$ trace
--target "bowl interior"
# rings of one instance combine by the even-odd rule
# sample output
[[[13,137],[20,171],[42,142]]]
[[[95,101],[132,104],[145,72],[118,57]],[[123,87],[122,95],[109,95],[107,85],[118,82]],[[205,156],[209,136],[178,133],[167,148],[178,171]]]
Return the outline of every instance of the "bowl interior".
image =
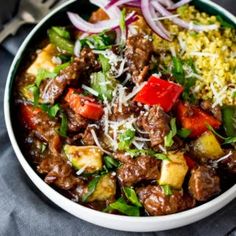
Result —
[[[68,25],[69,21],[66,15],[66,12],[69,11],[77,12],[85,18],[88,18],[92,11],[93,11],[97,8],[90,4],[88,0],[82,0],[78,1],[74,0],[71,0],[66,3],[63,8],[60,8],[52,13],[50,17],[46,18],[39,24],[25,41],[17,54],[9,73],[8,81],[6,86],[5,101],[5,117],[9,134],[11,141],[19,159],[19,156],[23,157],[24,152],[21,148],[21,138],[17,131],[17,122],[15,122],[13,99],[13,89],[14,81],[21,68],[25,62],[27,58],[36,48],[45,37],[46,39],[47,29],[55,25]],[[215,4],[202,0],[194,0],[192,3],[200,10],[210,14],[219,15],[225,20],[236,26],[236,18],[232,15]],[[142,230],[138,230],[135,225],[133,225],[131,231],[149,231],[155,229],[167,229],[172,228],[176,226],[166,225],[164,228],[159,226],[152,228]],[[190,222],[183,222],[177,226],[185,225],[201,218],[197,217],[192,217]],[[117,219],[127,219],[127,223],[128,222],[133,220],[129,219],[133,217],[115,216],[111,216]],[[236,194],[236,185],[233,190],[231,187],[229,194],[234,194],[234,198]],[[166,216],[161,219],[173,219],[175,218],[171,216]],[[100,212],[95,213],[97,216],[108,215]],[[196,213],[200,211],[200,205],[199,210],[193,209],[187,212],[196,212]],[[134,222],[138,222],[146,217],[140,217],[138,221],[137,217]],[[90,212],[95,212],[92,210],[87,208],[83,211]],[[183,215],[184,211],[183,213],[178,213],[173,215]],[[108,227],[112,227],[105,224],[105,223],[101,225]],[[42,186],[45,188],[46,184],[42,182]],[[92,220],[85,219],[91,222],[97,223]],[[71,209],[70,213],[76,215]],[[143,221],[147,222],[150,220],[146,219]],[[209,211],[208,215],[209,214],[215,211]],[[130,230],[127,227],[122,229]],[[49,185],[46,189],[50,189]],[[73,207],[75,203],[71,203]],[[211,203],[206,203],[203,205],[210,204]],[[84,207],[80,206],[82,210]],[[154,219],[156,217],[149,217]],[[49,198],[53,201],[52,197]],[[7,115],[9,110],[9,116]],[[30,168],[30,167],[30,166],[24,169]],[[234,199],[231,196],[230,199]],[[69,204],[70,200],[68,202],[66,201]],[[19,150],[21,151],[19,154]],[[65,207],[63,207],[66,211]]]

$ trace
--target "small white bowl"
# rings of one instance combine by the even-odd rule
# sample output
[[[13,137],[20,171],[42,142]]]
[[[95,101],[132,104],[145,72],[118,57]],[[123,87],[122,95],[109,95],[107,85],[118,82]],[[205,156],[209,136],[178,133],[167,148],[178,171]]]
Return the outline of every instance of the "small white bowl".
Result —
[[[23,155],[16,140],[11,120],[11,102],[12,96],[11,87],[21,60],[23,54],[29,43],[35,35],[50,18],[75,2],[77,0],[69,0],[53,11],[44,18],[40,22],[31,32],[23,42],[11,66],[7,80],[4,98],[4,106],[5,120],[8,132],[13,148],[22,167],[32,181],[38,188],[42,192],[53,202],[71,214],[79,218],[100,226],[118,230],[138,232],[158,231],[171,229],[183,226],[200,220],[219,210],[236,197],[236,184],[219,196],[208,202],[195,208],[178,213],[164,216],[146,217],[132,217],[108,214],[85,207],[68,199],[56,191],[42,180],[32,168]],[[205,0],[198,0],[203,4],[214,10],[219,12],[236,24],[236,18],[226,10],[211,1]]]

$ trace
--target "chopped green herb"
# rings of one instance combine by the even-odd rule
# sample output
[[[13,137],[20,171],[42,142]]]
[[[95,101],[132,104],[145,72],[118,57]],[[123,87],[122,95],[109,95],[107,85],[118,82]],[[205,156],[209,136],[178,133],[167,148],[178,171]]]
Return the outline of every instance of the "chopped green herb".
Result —
[[[74,43],[68,39],[60,36],[55,30],[51,29],[49,29],[48,32],[49,39],[52,44],[53,44],[65,53],[72,55],[74,54]]]
[[[111,67],[109,63],[109,59],[104,56],[105,55],[99,54],[99,58],[98,59],[102,67],[102,69],[104,74],[108,72],[109,72],[109,71]]]
[[[39,98],[40,92],[38,87],[34,85],[30,88],[30,90],[33,94],[34,99],[33,103],[34,101],[34,106],[37,106],[39,102]]]
[[[221,27],[226,28],[230,28],[234,29],[235,27],[234,28],[233,24],[231,24],[226,21],[219,15],[216,16],[216,17],[219,22],[220,22],[221,26]]]
[[[148,149],[130,149],[126,151],[131,157],[136,157],[142,155],[146,155],[154,157],[160,160],[166,160],[170,161],[170,160],[166,154],[158,153],[155,152],[155,151]]]
[[[236,142],[236,137],[224,137],[217,132],[216,132],[212,126],[208,125],[207,124],[207,128],[213,133],[220,138],[224,140],[224,143],[222,144],[231,144]]]
[[[173,139],[174,137],[177,133],[176,122],[176,118],[172,118],[170,122],[170,126],[171,130],[169,132],[164,138],[164,146],[167,147],[171,147],[174,143]]]
[[[99,96],[97,97],[102,100],[106,99],[109,101],[111,101],[113,96],[113,92],[117,84],[117,82],[115,78],[107,75],[102,72],[95,72],[97,73],[92,73],[91,78],[91,88],[98,92]]]
[[[66,62],[66,63],[59,65],[54,68],[54,73],[58,74],[57,75],[63,70],[70,65],[70,62]]]
[[[70,39],[70,35],[69,31],[66,30],[65,27],[59,27],[56,26],[52,27],[52,29],[53,30],[61,37],[66,39]]]
[[[126,38],[125,40],[126,34],[126,24],[125,20],[126,14],[126,10],[124,7],[123,10],[121,12],[120,24],[120,28],[122,33],[121,46],[124,46],[125,44],[125,42]]]
[[[57,114],[60,109],[60,105],[58,104],[57,104],[53,105],[53,106],[49,108],[48,113],[50,117],[56,117]]]
[[[46,150],[47,146],[45,143],[41,143],[40,150],[41,154],[42,153]]]
[[[192,102],[196,101],[195,100],[195,98],[191,92],[191,88],[195,85],[196,81],[196,78],[192,76],[190,77],[186,77],[185,72],[185,68],[192,70],[192,72],[197,73],[196,69],[192,60],[189,60],[181,61],[181,59],[177,57],[172,57],[173,66],[172,73],[177,83],[181,84],[184,88],[184,90],[182,94],[182,98],[185,100]]]
[[[116,168],[119,166],[119,161],[115,160],[113,157],[109,156],[105,156],[104,159],[105,166],[109,169]]]
[[[183,138],[187,138],[191,133],[191,130],[185,128],[181,128],[181,129],[177,131],[177,135]]]
[[[55,78],[57,75],[57,73],[51,72],[47,70],[43,69],[39,69],[37,74],[36,77],[35,84],[38,88],[39,87],[42,81],[49,78]]]
[[[163,190],[165,195],[167,196],[171,196],[173,193],[171,188],[170,185],[163,185],[161,186]]]
[[[98,176],[96,177],[92,180],[90,181],[88,185],[88,189],[87,193],[85,193],[82,197],[82,201],[85,202],[88,200],[88,199],[93,193],[96,189],[96,187],[101,177],[102,176]]]
[[[115,202],[110,204],[105,210],[107,211],[108,209],[108,211],[112,210],[116,210],[125,215],[132,216],[140,216],[140,214],[139,207],[135,206],[128,205],[122,197],[120,198],[116,201]]]
[[[59,134],[63,137],[67,137],[68,122],[67,117],[65,113],[61,113],[61,124],[59,130]]]
[[[120,134],[118,138],[119,139],[118,148],[120,150],[128,150],[131,144],[134,139],[135,135],[135,130],[129,129],[127,129],[124,133]]]
[[[134,205],[138,207],[142,207],[142,206],[140,202],[134,189],[130,187],[123,187],[123,190],[127,199]]]
[[[87,46],[87,47],[98,50],[104,50],[110,48],[113,40],[112,39],[107,33],[103,32],[104,33],[96,34],[92,35],[81,40],[80,39],[81,46],[82,48]]]

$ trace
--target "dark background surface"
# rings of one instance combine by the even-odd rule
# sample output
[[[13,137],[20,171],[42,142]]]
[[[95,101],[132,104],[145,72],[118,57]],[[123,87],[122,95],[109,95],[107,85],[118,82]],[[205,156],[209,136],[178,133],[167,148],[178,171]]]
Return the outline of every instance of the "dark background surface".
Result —
[[[33,26],[24,26],[19,31],[16,36],[8,38],[0,47],[0,236],[10,236],[21,235],[25,236],[32,235],[86,235],[126,236],[131,235],[155,235],[166,236],[170,235],[187,236],[191,235],[194,236],[219,236],[223,235],[236,236],[236,199],[221,210],[205,219],[191,225],[169,231],[152,233],[131,233],[115,231],[99,227],[88,223],[74,217],[55,206],[44,197],[34,186],[26,175],[18,162],[12,149],[10,143],[5,126],[3,114],[3,98],[5,82],[10,65],[17,50],[25,37]],[[0,27],[12,17],[16,11],[18,0],[0,0]],[[236,15],[236,0],[214,0],[226,8]]]

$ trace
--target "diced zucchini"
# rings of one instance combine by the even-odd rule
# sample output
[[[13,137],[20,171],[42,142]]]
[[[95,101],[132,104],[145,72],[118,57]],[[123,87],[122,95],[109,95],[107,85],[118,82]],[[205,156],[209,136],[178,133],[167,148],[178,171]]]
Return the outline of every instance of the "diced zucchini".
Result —
[[[213,159],[213,160],[218,158],[222,156],[224,153],[219,143],[214,134],[210,131],[206,131],[195,141],[193,145],[194,153],[196,156],[200,158]]]
[[[54,56],[55,56],[57,52],[57,50],[55,46],[51,44],[49,44],[44,48],[43,48],[41,52],[38,55],[36,59],[33,63],[28,69],[26,72],[32,75],[36,76],[39,70],[40,69],[44,69],[49,71],[52,72],[57,65],[52,62],[53,55]]]
[[[168,156],[170,160],[171,161],[165,160],[162,161],[161,171],[161,175],[159,180],[158,181],[160,185],[169,185],[174,188],[179,189],[181,188],[184,181],[185,176],[188,170],[188,167],[183,154],[182,152],[171,152],[167,154],[169,155]]]
[[[99,201],[103,201],[108,200],[115,196],[116,192],[116,184],[115,179],[111,177],[111,174],[107,174],[103,176],[102,176],[97,185],[95,190],[91,196],[89,197],[88,202]]]
[[[102,169],[102,157],[103,153],[98,147],[94,146],[77,146],[65,145],[64,148],[65,153],[67,157],[71,163],[74,168],[78,170],[82,168],[84,169],[84,173],[93,173]]]

